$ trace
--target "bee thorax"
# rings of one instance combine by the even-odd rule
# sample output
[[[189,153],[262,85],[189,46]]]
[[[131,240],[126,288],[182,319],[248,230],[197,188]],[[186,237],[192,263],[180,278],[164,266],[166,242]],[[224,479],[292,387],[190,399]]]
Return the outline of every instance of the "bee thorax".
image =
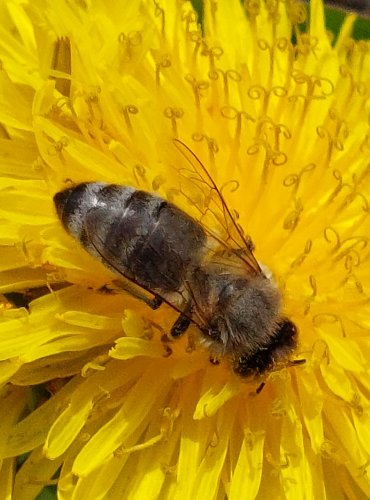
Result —
[[[204,337],[204,341],[215,354],[228,356],[251,355],[268,343],[275,330],[278,323],[280,310],[280,296],[274,285],[262,275],[252,276],[235,276],[218,271],[198,269],[194,281],[198,286],[196,290],[196,301],[201,304],[200,309],[204,311],[206,328]]]

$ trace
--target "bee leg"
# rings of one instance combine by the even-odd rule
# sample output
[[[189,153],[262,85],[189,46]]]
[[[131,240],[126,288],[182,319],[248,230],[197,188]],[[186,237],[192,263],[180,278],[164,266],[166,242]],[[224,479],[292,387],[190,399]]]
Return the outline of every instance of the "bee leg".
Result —
[[[181,336],[186,331],[189,326],[191,321],[188,317],[183,314],[180,314],[178,318],[172,327],[170,333],[173,338],[176,338]]]
[[[160,307],[163,302],[163,300],[160,296],[156,295],[155,294],[153,299],[148,299],[148,305],[154,310],[155,310]]]
[[[150,307],[154,310],[160,307],[163,301],[161,297],[155,294],[153,298],[150,298],[145,295],[141,288],[137,286],[129,281],[119,280],[114,280],[113,282],[115,286],[127,292],[134,297],[146,303]]]

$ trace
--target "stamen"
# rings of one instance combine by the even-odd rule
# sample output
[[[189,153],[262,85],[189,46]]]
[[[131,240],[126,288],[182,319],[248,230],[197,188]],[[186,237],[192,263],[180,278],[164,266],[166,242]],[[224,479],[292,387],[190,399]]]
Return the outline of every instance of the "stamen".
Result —
[[[370,174],[370,164],[368,164],[364,169],[364,171],[360,174],[359,175],[356,173],[353,174],[353,182],[358,186],[360,186],[367,178]],[[370,119],[370,114],[369,116],[369,121]]]
[[[97,86],[92,86],[88,92],[86,92],[85,97],[85,102],[89,105],[93,104],[97,104],[99,101],[99,95],[101,92],[101,88],[98,84]],[[91,106],[90,111],[92,111],[92,107]]]
[[[126,34],[121,32],[118,37],[119,47],[120,52],[121,56],[121,60],[124,62],[128,62],[134,58],[136,49],[142,44],[142,35],[140,31],[133,31]]]
[[[311,305],[317,295],[317,287],[316,280],[313,275],[310,275],[309,277],[309,281],[312,291],[311,295],[306,299],[306,305],[304,311],[304,315],[306,315],[309,313]]]
[[[274,151],[271,146],[266,139],[258,139],[254,144],[247,149],[247,154],[252,155],[258,154],[262,148],[265,154],[263,165],[260,188],[262,189],[264,184],[267,182],[269,172],[271,165],[280,166],[284,165],[287,161],[287,155],[279,151]]]
[[[211,17],[213,26],[215,27],[217,24],[216,14],[217,10],[217,0],[209,0],[210,10]]]
[[[326,342],[323,339],[319,338],[312,343],[311,354],[311,359],[312,365],[320,365],[324,360],[327,366],[330,364],[330,353],[329,348]],[[313,324],[317,327],[320,323],[320,320],[318,320],[317,325],[315,325],[315,315],[312,319]],[[319,352],[321,348],[322,352]]]
[[[335,146],[335,144],[332,136],[327,128],[323,126],[318,126],[316,129],[317,134],[319,138],[328,140],[327,141],[327,148],[326,159],[324,160],[324,164],[329,165],[331,161],[332,157],[333,150]]]
[[[193,52],[192,61],[193,65],[195,64],[197,56],[202,45],[203,40],[202,33],[199,28],[198,30],[189,32],[188,36],[188,40],[193,43],[194,43],[194,48]]]
[[[362,465],[358,468],[359,472],[359,477],[369,476],[368,475],[368,469],[370,465],[370,456],[369,459],[365,461],[363,465]]]
[[[260,1],[258,0],[244,0],[243,3],[244,7],[252,22],[253,22],[253,18],[257,17],[260,13],[261,7]]]
[[[198,110],[199,108],[200,110],[200,102],[201,98],[205,95],[205,91],[208,90],[209,86],[209,82],[205,81],[197,81],[197,80],[193,75],[189,74],[188,73],[185,77],[186,82],[190,84],[192,88],[194,96],[195,104]]]
[[[209,61],[209,75],[217,72],[215,65],[215,60],[219,60],[223,54],[223,50],[222,47],[208,47],[205,41],[203,40],[201,55],[208,57]]]
[[[283,229],[293,231],[297,226],[299,222],[301,214],[303,211],[303,206],[300,198],[298,198],[295,202],[295,209],[287,215],[283,222]]]
[[[281,37],[276,40],[274,45],[278,51],[283,52],[288,52],[288,58],[286,66],[286,75],[284,87],[288,87],[293,69],[293,65],[295,56],[295,48],[289,39],[285,38],[286,37]]]
[[[222,195],[226,187],[231,186],[230,191],[230,193],[234,193],[235,192],[239,189],[240,185],[239,181],[238,181],[235,179],[230,179],[230,180],[226,182],[221,185],[219,190]],[[233,211],[236,215],[237,220],[239,218],[239,214],[235,211]]]
[[[91,438],[91,434],[88,432],[80,432],[80,433],[77,438],[81,442],[88,442]],[[94,411],[93,409],[92,411]]]
[[[290,265],[290,269],[293,270],[302,265],[306,258],[309,254],[312,248],[312,240],[308,239],[305,245],[304,252],[300,254]]]
[[[264,116],[266,115],[269,104],[270,97],[273,96],[281,98],[287,96],[287,89],[281,86],[277,86],[273,87],[268,90],[261,85],[253,85],[248,90],[248,97],[254,100],[262,100],[261,111],[261,115]]]
[[[231,120],[235,120],[236,122],[234,137],[235,142],[239,143],[241,134],[242,126],[242,117],[246,120],[250,120],[251,122],[255,122],[255,119],[250,115],[244,111],[240,111],[235,108],[231,106],[225,106],[220,109],[221,115],[225,118]]]
[[[318,37],[310,35],[306,33],[299,34],[297,36],[297,42],[295,48],[296,56],[303,55],[307,56],[311,54],[315,57],[317,57],[315,51],[317,47],[318,43]]]
[[[350,193],[349,193],[341,204],[337,209],[337,213],[339,213],[345,209],[353,203],[357,198],[361,200],[362,204],[362,209],[367,215],[369,212],[369,205],[368,201],[366,197],[362,192],[358,191],[357,190],[357,185],[351,186],[348,184],[344,185],[352,190]]]
[[[133,173],[135,177],[137,184],[140,185],[141,183],[145,183],[147,182],[146,175],[146,169],[143,165],[139,164],[135,164],[133,168]]]
[[[273,49],[271,45],[264,39],[258,39],[257,41],[257,45],[260,50],[265,51],[268,53],[269,57],[269,71],[268,76],[267,87],[270,88],[272,84],[273,72],[273,66],[274,62],[273,53]]]
[[[208,73],[209,80],[217,81],[220,75],[222,78],[225,101],[227,104],[229,101],[229,81],[240,82],[242,79],[241,75],[235,70],[228,70],[224,71],[220,69],[214,69]]]
[[[280,398],[276,398],[273,402],[271,408],[271,415],[277,418],[282,418],[286,416],[287,412],[286,407],[285,407],[283,402]]]
[[[362,418],[364,414],[364,408],[362,404],[361,403],[361,399],[358,393],[354,393],[351,399],[348,403],[349,406],[355,413],[359,418]]]
[[[339,457],[337,448],[336,447],[333,442],[327,439],[325,439],[320,448],[320,452],[323,457],[324,458],[328,459],[333,460],[339,463],[343,462],[343,460]]]
[[[293,102],[300,98],[304,100],[304,104],[301,115],[301,121],[305,118],[309,106],[312,100],[316,100],[325,99],[329,96],[334,92],[334,86],[330,80],[317,78],[313,78],[300,71],[294,71],[292,74],[292,78],[294,82],[298,85],[305,85],[306,89],[305,88],[301,94],[294,94],[287,99]],[[328,84],[322,89],[321,94],[315,94],[315,90],[318,85],[321,89],[323,83]]]
[[[295,27],[297,26],[295,25],[301,24],[306,21],[307,17],[306,13],[306,9],[305,5],[304,5],[299,2],[294,2],[296,1],[292,2],[288,5],[289,9],[289,17]]]
[[[192,139],[196,142],[200,142],[204,141],[207,143],[210,161],[210,164],[213,168],[215,165],[215,155],[219,150],[219,148],[215,139],[204,134],[199,133],[195,133],[193,134],[192,135]]]
[[[96,371],[103,371],[106,369],[105,364],[109,359],[109,356],[105,355],[101,355],[96,358],[92,361],[87,363],[82,367],[81,372],[81,377],[86,378],[90,376]]]
[[[152,181],[152,187],[153,191],[158,191],[162,185],[163,186],[166,182],[166,179],[160,174],[156,175]]]
[[[292,195],[296,195],[301,183],[304,174],[312,172],[318,166],[314,163],[310,163],[301,169],[298,174],[291,174],[284,178],[283,180],[283,184],[285,187],[289,187],[293,186]]]
[[[336,256],[334,260],[338,261],[350,254],[356,252],[356,253],[360,252],[365,249],[370,241],[368,237],[364,236],[354,236],[345,239],[341,242],[339,247],[337,250],[341,249],[342,251]],[[358,247],[358,252],[356,251]]]
[[[164,474],[170,476],[175,477],[177,473],[177,464],[173,465],[170,465],[165,463],[161,463],[160,466],[161,469]]]
[[[348,102],[352,97],[356,88],[356,83],[355,83],[353,75],[349,67],[349,66],[342,64],[339,68],[340,75],[343,79],[348,79],[349,81],[348,89],[348,93],[345,99],[345,102]]]
[[[187,34],[187,35],[191,35],[195,32],[190,28],[198,28],[198,15],[196,11],[194,10],[188,10],[187,12],[183,11],[181,17],[181,18],[185,23],[185,30]],[[196,32],[199,33],[197,30]]]
[[[363,294],[363,287],[361,283],[357,278],[355,273],[353,271],[353,267],[358,267],[360,263],[360,256],[357,251],[352,253],[345,256],[344,266],[348,273],[342,282],[342,286],[346,284],[351,281],[353,281],[359,293]]]
[[[162,415],[164,420],[162,420],[159,434],[148,440],[143,443],[129,447],[122,445],[114,451],[114,456],[119,457],[125,454],[143,450],[156,444],[168,438],[172,433],[175,420],[177,419],[180,413],[178,409],[165,408]]]
[[[168,54],[163,54],[159,57],[156,57],[155,63],[156,67],[156,84],[158,88],[160,85],[160,77],[161,71],[162,69],[170,67],[172,64],[170,58]]]
[[[130,115],[133,115],[138,114],[139,110],[138,109],[135,105],[129,104],[128,105],[122,106],[121,111],[124,117],[125,123],[130,134],[133,134],[133,130]]]
[[[69,138],[66,136],[62,136],[58,141],[54,141],[50,138],[47,139],[54,144],[50,147],[49,147],[47,151],[50,156],[60,156],[60,159],[62,159],[62,153],[65,148],[69,145]]]
[[[289,467],[290,465],[290,461],[288,456],[289,455],[285,453],[283,459],[279,461],[275,460],[270,452],[266,452],[266,459],[270,464],[272,466],[276,473],[280,474],[280,471]]]
[[[148,440],[140,444],[135,445],[130,447],[126,447],[123,445],[119,446],[113,453],[114,457],[118,457],[117,458],[121,457],[126,454],[130,454],[137,451],[141,451],[150,447],[162,441],[165,437],[165,433],[161,431],[159,434]]]
[[[212,436],[211,440],[207,445],[206,450],[206,454],[209,450],[209,448],[215,448],[219,445],[220,439],[219,435],[216,429]]]
[[[325,240],[329,243],[333,243],[330,237],[330,233],[334,238],[335,242],[334,247],[331,252],[334,253],[339,249],[341,245],[339,233],[332,227],[328,227],[324,229],[324,236]]]
[[[161,26],[161,33],[164,38],[165,36],[165,11],[160,5],[158,1],[159,0],[153,0],[154,6],[154,16],[160,18]]]
[[[344,140],[348,138],[349,132],[348,125],[346,121],[340,118],[341,114],[336,109],[333,108],[329,109],[329,118],[334,121],[334,141],[337,149],[341,151],[344,149]]]
[[[285,139],[291,139],[291,134],[289,130],[285,125],[281,124],[276,124],[270,117],[266,116],[258,120],[256,127],[256,137],[268,141],[271,147],[275,154],[275,158],[274,165],[281,165],[282,159],[277,160],[279,155],[287,161],[287,155],[280,150],[280,137],[282,133]],[[270,136],[272,131],[272,137],[270,140]]]
[[[174,138],[178,138],[178,134],[177,121],[178,120],[182,118],[184,114],[184,110],[182,108],[166,107],[164,111],[164,116],[169,119],[171,120],[172,134]]]

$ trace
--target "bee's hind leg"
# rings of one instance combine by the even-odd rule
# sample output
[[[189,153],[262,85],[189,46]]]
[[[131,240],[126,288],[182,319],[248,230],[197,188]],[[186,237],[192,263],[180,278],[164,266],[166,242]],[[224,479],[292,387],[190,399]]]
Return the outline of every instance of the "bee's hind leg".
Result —
[[[158,295],[154,294],[153,298],[149,298],[140,287],[131,282],[127,280],[118,279],[113,281],[113,284],[118,287],[118,288],[127,292],[134,297],[146,303],[150,307],[154,310],[160,307],[164,300]]]

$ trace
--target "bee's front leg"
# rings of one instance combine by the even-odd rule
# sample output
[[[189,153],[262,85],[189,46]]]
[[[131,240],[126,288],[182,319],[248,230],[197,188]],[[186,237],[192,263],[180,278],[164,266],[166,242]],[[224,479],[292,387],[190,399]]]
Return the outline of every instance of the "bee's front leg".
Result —
[[[164,300],[158,295],[154,294],[153,298],[149,298],[145,293],[143,289],[137,285],[127,280],[119,279],[113,281],[114,285],[118,287],[118,288],[127,292],[134,297],[146,303],[150,307],[154,310],[160,307]]]

